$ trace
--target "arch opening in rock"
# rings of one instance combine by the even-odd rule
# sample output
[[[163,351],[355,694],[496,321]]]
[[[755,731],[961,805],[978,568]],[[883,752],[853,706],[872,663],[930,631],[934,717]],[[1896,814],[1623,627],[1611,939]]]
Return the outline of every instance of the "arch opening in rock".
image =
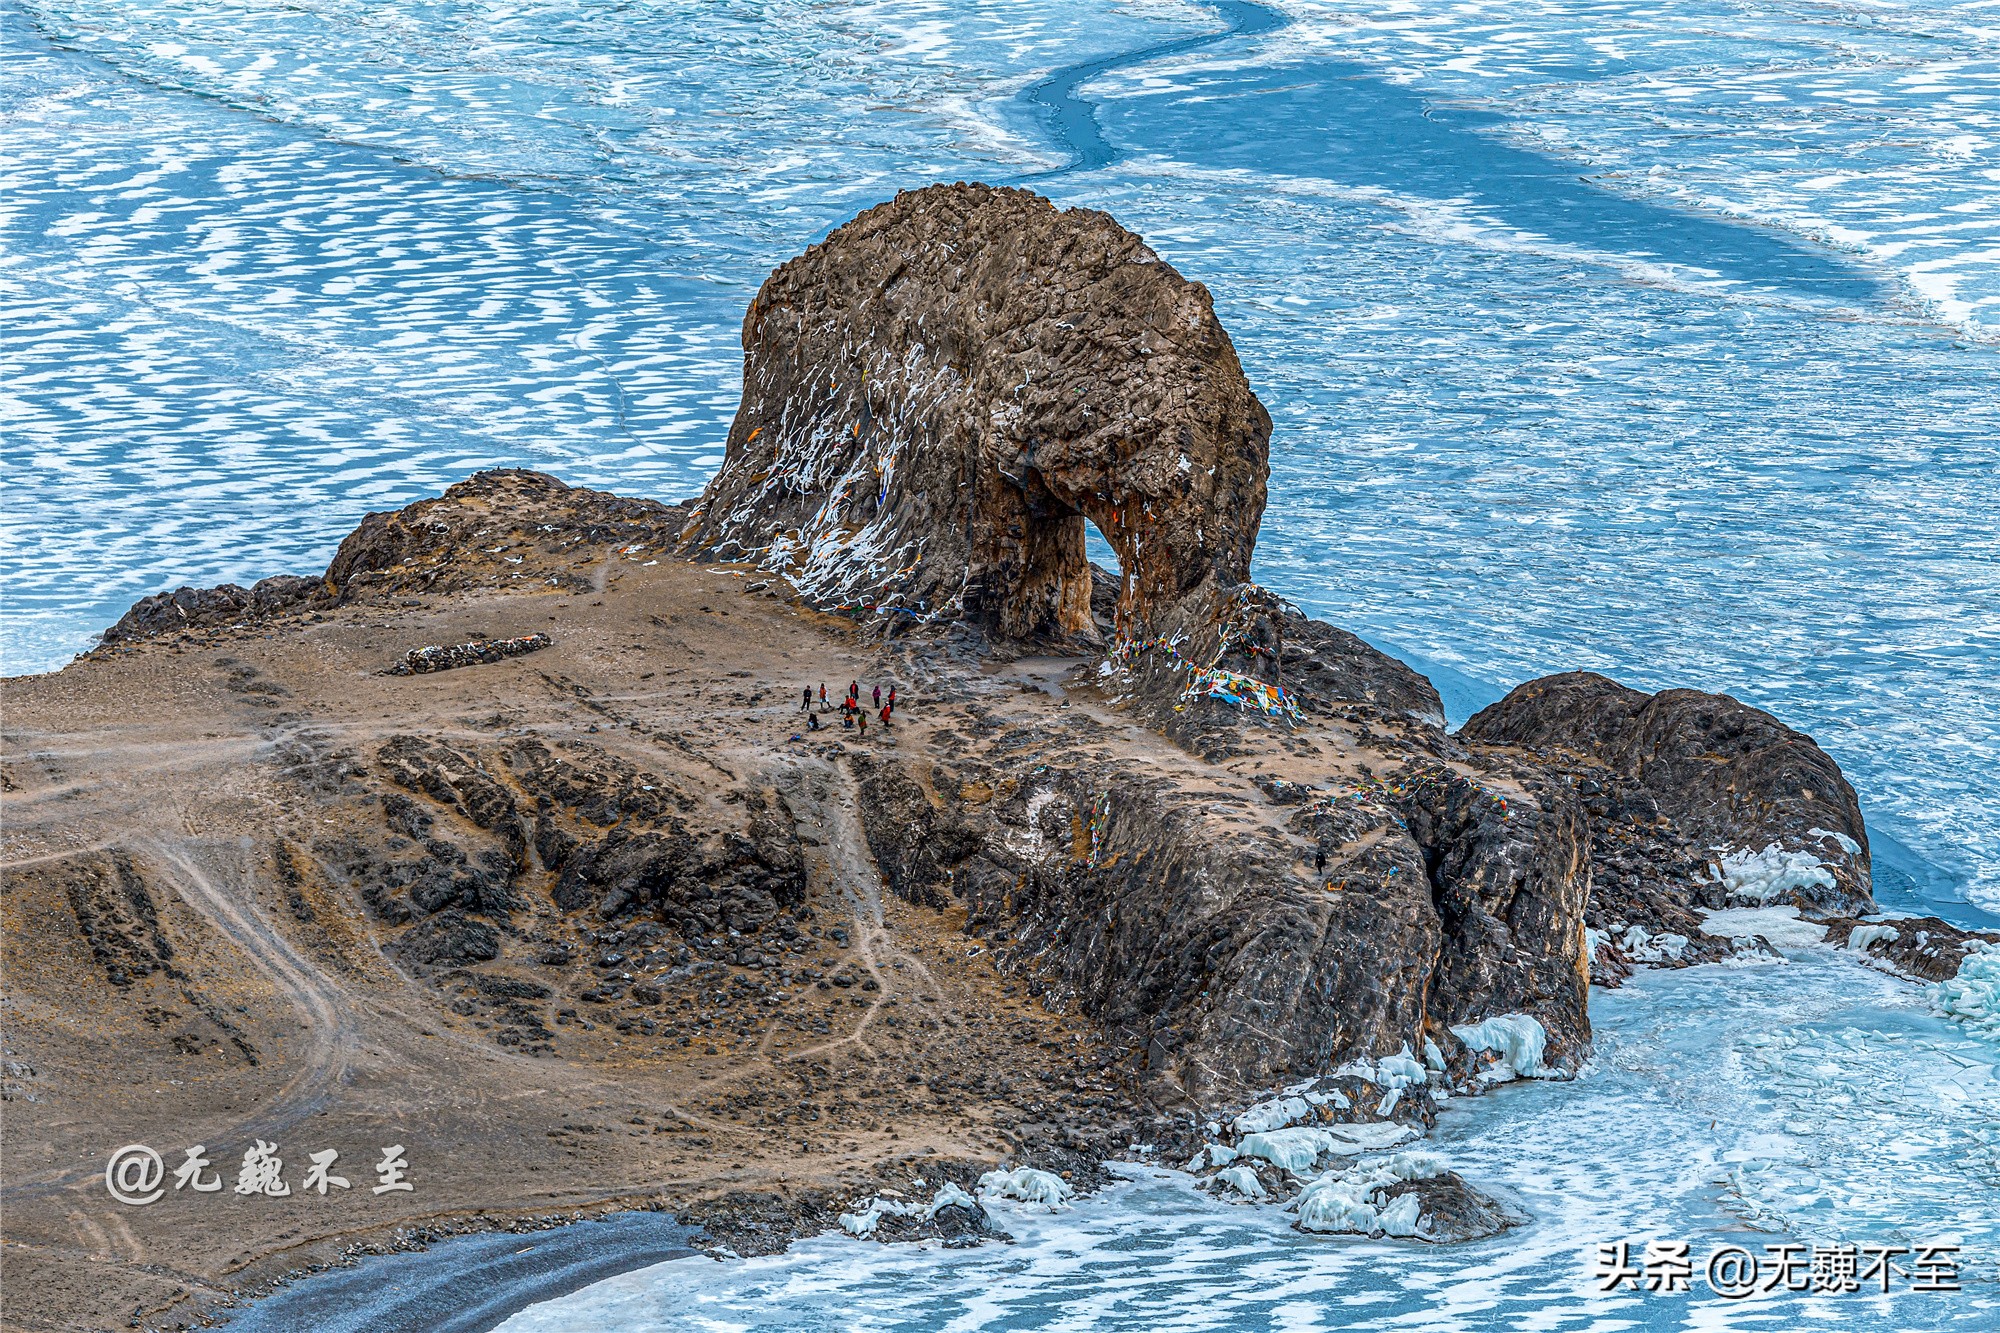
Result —
[[[1087,560],[1114,576],[1122,573],[1122,566],[1115,550],[1097,527],[1086,518],[1085,543]]]

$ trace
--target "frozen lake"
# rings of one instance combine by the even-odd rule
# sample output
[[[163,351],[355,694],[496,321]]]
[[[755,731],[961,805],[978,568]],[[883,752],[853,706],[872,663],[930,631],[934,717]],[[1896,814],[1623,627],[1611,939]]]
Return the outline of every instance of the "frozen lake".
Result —
[[[1736,693],[1816,736],[1862,792],[1885,902],[1973,920],[2000,898],[2000,12],[1980,0],[1831,4],[1811,0],[1182,3],[666,3],[12,0],[0,11],[4,152],[4,669],[53,670],[147,592],[319,568],[357,519],[501,463],[669,500],[694,493],[714,468],[738,394],[740,314],[769,268],[895,189],[960,178],[1027,183],[1062,202],[1108,209],[1211,291],[1277,427],[1258,578],[1433,673],[1457,718],[1519,679],[1581,665],[1648,689],[1681,684]],[[1449,1114],[1439,1141],[1476,1180],[1513,1187],[1538,1218],[1525,1238],[1449,1252],[1298,1237],[1272,1212],[1224,1207],[1151,1175],[1055,1219],[1023,1218],[1021,1245],[958,1254],[817,1241],[748,1265],[679,1261],[520,1315],[511,1328],[1991,1328],[1992,1269],[1966,1300],[1802,1306],[1589,1295],[1588,1246],[1640,1234],[1980,1241],[1990,1258],[1999,1206],[1991,1041],[1937,1019],[1919,991],[1812,951],[1788,965],[1655,976],[1598,1003],[1599,1063],[1581,1084],[1518,1087]]]

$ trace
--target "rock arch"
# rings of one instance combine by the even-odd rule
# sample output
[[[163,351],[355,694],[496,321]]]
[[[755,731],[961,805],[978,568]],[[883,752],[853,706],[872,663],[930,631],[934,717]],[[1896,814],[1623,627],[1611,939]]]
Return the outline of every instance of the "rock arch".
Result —
[[[686,547],[704,558],[754,560],[785,573],[811,601],[897,617],[973,619],[1010,638],[1059,638],[1091,635],[1084,517],[1115,547],[1121,564],[1120,631],[1162,627],[1219,590],[1246,581],[1266,495],[1270,418],[1251,390],[1204,286],[1186,279],[1105,213],[1057,207],[1028,191],[957,183],[904,193],[858,217],[771,274],[744,318],[744,394],[720,468],[683,533]]]

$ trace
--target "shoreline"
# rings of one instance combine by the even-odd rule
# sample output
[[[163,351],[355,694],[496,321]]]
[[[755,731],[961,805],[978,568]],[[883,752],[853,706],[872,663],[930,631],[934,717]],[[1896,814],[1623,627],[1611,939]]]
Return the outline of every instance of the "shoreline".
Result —
[[[1134,1226],[1157,1236],[1160,1246],[1169,1250],[1233,1215],[1242,1217],[1244,1236],[1262,1236],[1279,1248],[1260,1260],[1304,1269],[1323,1268],[1336,1275],[1348,1272],[1356,1257],[1384,1247],[1421,1268],[1464,1246],[1436,1246],[1388,1237],[1296,1234],[1284,1225],[1277,1203],[1255,1205],[1198,1189],[1200,1178],[1171,1163],[1128,1159],[1107,1161],[1117,1182],[1142,1193],[1115,1215],[1085,1212],[1060,1218],[1034,1219],[1026,1230],[1010,1230],[1019,1254],[1029,1261],[1047,1243],[1049,1228],[1076,1234],[1064,1244],[1066,1259],[1077,1249],[1087,1259],[1101,1250],[1116,1249],[1122,1258],[1134,1252],[1112,1237],[1129,1236]],[[1689,1010],[1688,992],[1699,990],[1698,969],[1650,968],[1645,971],[1658,986],[1643,997],[1626,994],[1615,1003],[1628,1012],[1604,1051],[1605,1066],[1587,1080],[1546,1086],[1530,1079],[1514,1088],[1506,1103],[1484,1098],[1454,1107],[1454,1117],[1471,1114],[1487,1121],[1482,1138],[1498,1124],[1552,1126],[1573,1112],[1606,1119],[1607,1107],[1592,1085],[1600,1081],[1625,1082],[1654,1061],[1643,1052],[1659,1050],[1662,1036],[1653,1013],[1664,1004],[1675,1009],[1673,1026],[1684,1031],[1709,1030],[1717,1023],[1716,1013],[1704,1005],[1699,1013]],[[320,1317],[309,1326],[336,1330],[384,1328],[436,1328],[452,1333],[483,1333],[525,1308],[574,1294],[590,1281],[572,1282],[558,1263],[509,1276],[506,1310],[499,1312],[499,1302],[481,1306],[481,1319],[417,1325],[365,1322],[369,1312],[384,1307],[368,1298],[368,1277],[384,1271],[381,1265],[365,1261],[333,1284],[317,1278],[322,1304],[292,1307]],[[1471,1242],[1474,1247],[1490,1243],[1510,1254],[1520,1250],[1540,1264],[1569,1251],[1568,1242],[1588,1230],[1589,1222],[1577,1214],[1548,1208],[1544,1199],[1525,1232]],[[1747,1014],[1764,1010],[1760,994],[1775,985],[1789,990],[1784,963],[1770,963],[1733,990],[1720,1020],[1726,1028],[1747,1029]],[[1754,1246],[1804,1238],[1809,1232],[1794,1226],[1775,1231],[1744,1221],[1726,1208],[1714,1214],[1737,1242]],[[1807,987],[1799,1020],[1816,1026],[1832,1019],[1845,1020],[1847,1013],[1822,985]],[[1904,1326],[1913,1330],[1945,1328],[1965,1313],[1966,1303],[1991,1301],[1975,1289],[1949,1303],[1922,1309],[1943,1316],[1945,1324],[1916,1318]],[[941,1284],[936,1296],[945,1302],[958,1297],[967,1283],[977,1283],[982,1273],[990,1277],[995,1256],[964,1255],[969,1270],[958,1279]],[[880,1269],[888,1276],[907,1271],[915,1261],[896,1253],[913,1248],[905,1242],[889,1252],[856,1251],[860,1266]],[[1436,1147],[1458,1161],[1469,1145],[1464,1122],[1455,1120],[1451,1132],[1427,1134],[1419,1147]],[[1849,958],[1837,945],[1796,951],[1806,956],[1787,960],[1881,971]],[[705,1298],[720,1292],[740,1302],[759,1294],[756,1286],[726,1274],[718,1276],[711,1291],[703,1282]],[[817,1295],[822,1302],[856,1294],[840,1285],[856,1283],[849,1264],[837,1261],[827,1272],[833,1286]],[[565,1312],[563,1327],[623,1327],[590,1322],[604,1312],[589,1306]],[[1048,1289],[1036,1286],[1032,1261],[1023,1272],[1025,1290],[1008,1298],[1031,1303]],[[1526,1206],[1529,1200],[1516,1181],[1498,1183],[1497,1196]],[[225,1327],[257,1331],[295,1327],[279,1320],[270,1323],[234,1320]],[[1184,1191],[1183,1205],[1165,1217],[1161,1212],[1161,1191]],[[597,1276],[608,1279],[648,1265],[636,1262],[608,1266]],[[800,1233],[784,1248],[819,1235],[843,1239],[836,1228]],[[1496,1141],[1473,1150],[1473,1157],[1491,1159],[1505,1147]],[[1708,964],[1717,976],[1738,974],[1739,965]],[[692,1247],[679,1254],[660,1254],[656,1263],[705,1252]],[[452,1254],[456,1239],[432,1247],[441,1256]],[[1723,1076],[1721,1064],[1711,1064],[1702,1075],[1705,1079]],[[361,1299],[352,1311],[338,1311],[337,1300]],[[803,1263],[823,1268],[827,1255],[809,1255]],[[1881,1002],[1862,993],[1854,1000],[1865,1008]],[[798,1312],[782,1306],[771,1313],[778,1320]],[[580,1231],[583,1223],[563,1223],[558,1232]],[[1628,1086],[1610,1105],[1628,1101],[1632,1090]],[[334,1308],[341,1323],[325,1319],[325,1310]],[[613,1298],[630,1299],[629,1290]],[[1691,1197],[1705,1194],[1698,1186]]]
[[[49,1312],[22,1327],[108,1327],[143,1304],[154,1327],[222,1318],[234,1329],[490,1328],[518,1309],[675,1255],[779,1251],[885,1188],[964,1186],[999,1159],[1082,1176],[1137,1142],[1185,1162],[1201,1145],[1164,1079],[1173,1048],[1098,1031],[996,963],[971,903],[933,902],[892,834],[932,806],[898,774],[922,772],[980,840],[1028,836],[988,807],[1030,800],[1005,748],[1030,738],[1037,762],[1061,760],[1079,790],[1106,791],[1117,763],[1169,766],[1193,794],[1172,824],[1141,823],[1049,854],[1061,866],[1133,874],[1112,858],[1143,839],[1149,852],[1226,837],[1288,843],[1298,784],[1346,791],[1363,760],[1390,769],[1430,734],[1371,705],[1327,706],[1321,751],[1275,748],[1292,737],[1242,727],[1233,768],[1152,740],[1088,676],[1048,690],[1048,658],[1003,656],[931,675],[736,567],[654,560],[609,519],[669,525],[674,515],[514,473],[469,482],[411,517],[422,534],[469,528],[440,565],[396,561],[363,599],[290,617],[201,622],[111,644],[29,695],[39,767],[10,777],[45,826],[23,838],[9,945],[34,949],[49,998],[23,1026],[20,1112],[53,1131],[41,1162],[10,1135],[8,1177],[36,1250],[20,1286]],[[424,1191],[457,1206],[442,1226],[410,1200],[357,1195],[321,1249],[285,1246],[297,1236],[295,1206],[229,1205],[243,1229],[236,1256],[213,1254],[215,1229],[194,1194],[140,1215],[109,1210],[104,1225],[143,1226],[145,1265],[61,1265],[68,1189],[91,1190],[99,1143],[199,1141],[232,1154],[256,1132],[302,1152],[409,1141]],[[628,822],[745,831],[730,846],[746,910],[785,895],[764,925],[733,947],[714,928],[672,934],[598,896],[587,855],[609,837],[587,816],[614,798]],[[446,769],[517,812],[540,791],[578,813],[544,816],[574,841],[578,897],[547,866],[520,872],[504,940],[460,907],[414,916],[370,887],[450,861],[455,892],[499,892],[472,873],[507,823],[467,815]],[[797,729],[799,680],[899,680],[912,703],[866,748],[838,732],[806,749]],[[382,670],[413,645],[549,632],[545,651],[450,672],[394,676]],[[114,885],[149,914],[91,950],[82,928]],[[516,1210],[535,1170],[590,1184],[598,1199]],[[478,545],[491,507],[540,506],[511,547]],[[552,1235],[513,1229],[603,1208],[606,1189],[636,1211]],[[1368,1123],[1423,1120],[1429,1092],[1383,1101]],[[118,1081],[76,1056],[115,1037]],[[1163,820],[1177,808],[1134,798],[1115,808]],[[580,575],[572,533],[590,533],[592,574]],[[142,743],[162,768],[134,770],[125,756]],[[64,1015],[85,1012],[100,1026],[72,1032]],[[159,793],[202,793],[193,810]]]
[[[620,1273],[704,1252],[687,1243],[700,1229],[679,1223],[668,1213],[637,1210],[568,1221],[534,1232],[478,1231],[445,1237],[416,1250],[358,1256],[353,1265],[287,1274],[275,1289],[227,1315],[221,1326],[238,1333],[283,1333],[307,1327],[326,1333],[484,1333],[532,1304],[560,1297]]]

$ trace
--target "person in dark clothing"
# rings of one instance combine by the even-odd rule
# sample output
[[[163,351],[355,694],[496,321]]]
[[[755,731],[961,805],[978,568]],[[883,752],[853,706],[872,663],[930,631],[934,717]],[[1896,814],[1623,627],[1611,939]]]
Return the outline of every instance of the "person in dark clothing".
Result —
[[[857,699],[859,690],[858,681],[851,681],[848,693],[849,700]]]
[[[817,720],[817,713],[808,711],[808,730],[815,730],[819,729],[819,724]]]
[[[1316,874],[1323,875],[1326,867],[1327,857],[1324,846],[1317,846],[1315,852],[1315,862]]]
[[[873,690],[873,703],[878,709],[882,703],[882,692],[881,687],[878,683]]]
[[[805,687],[802,694],[802,711],[806,711],[810,712],[812,699],[812,692],[811,687]]]

